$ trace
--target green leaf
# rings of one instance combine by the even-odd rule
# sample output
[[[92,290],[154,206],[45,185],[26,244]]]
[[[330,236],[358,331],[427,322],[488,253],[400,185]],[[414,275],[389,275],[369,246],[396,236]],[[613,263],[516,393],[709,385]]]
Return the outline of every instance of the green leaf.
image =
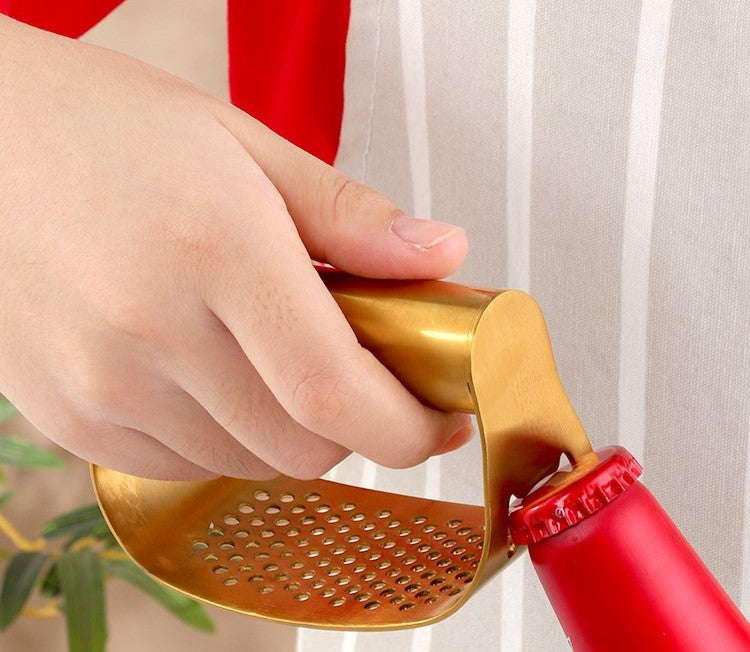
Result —
[[[23,467],[60,467],[64,465],[64,461],[54,452],[39,448],[32,444],[19,438],[11,436],[0,436],[0,463],[6,463],[14,466]]]
[[[14,416],[18,413],[17,409],[4,396],[0,396],[0,422],[10,418]]]
[[[41,533],[44,538],[50,539],[63,536],[70,536],[72,541],[82,537],[89,536],[99,539],[110,537],[109,529],[97,504],[93,504],[61,515],[47,522],[41,529]]]
[[[145,592],[160,603],[181,621],[197,629],[208,632],[214,632],[214,625],[205,609],[194,600],[170,588],[155,581],[130,560],[107,560],[106,565],[107,572],[126,581]]]
[[[103,575],[100,558],[97,553],[90,549],[85,549],[75,552],[63,552],[56,562],[64,603],[68,634],[68,652],[104,652],[107,635],[105,612]]]
[[[29,596],[32,588],[45,562],[48,558],[47,554],[36,552],[24,552],[15,555],[10,561],[5,571],[0,598],[0,629],[6,629],[16,618],[21,611]]]
[[[1,493],[0,496],[0,509],[3,507],[14,494],[14,491],[10,490]]]
[[[42,595],[48,598],[53,598],[59,596],[61,592],[59,575],[56,564],[53,564],[49,569],[41,584],[40,591]]]

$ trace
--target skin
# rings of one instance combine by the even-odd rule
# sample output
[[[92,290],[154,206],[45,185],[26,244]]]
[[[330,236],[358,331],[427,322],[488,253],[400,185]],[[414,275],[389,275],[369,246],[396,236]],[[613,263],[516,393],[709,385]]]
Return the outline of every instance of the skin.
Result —
[[[385,198],[283,140],[249,116],[180,79],[121,54],[43,32],[0,16],[0,279],[0,389],[46,436],[86,460],[138,475],[168,479],[209,477],[215,474],[264,479],[281,472],[299,478],[318,477],[354,450],[387,467],[407,467],[462,444],[471,434],[466,415],[446,414],[424,407],[360,345],[310,263],[311,257],[357,275],[382,278],[440,278],[453,272],[466,256],[466,236],[457,226],[410,218]]]

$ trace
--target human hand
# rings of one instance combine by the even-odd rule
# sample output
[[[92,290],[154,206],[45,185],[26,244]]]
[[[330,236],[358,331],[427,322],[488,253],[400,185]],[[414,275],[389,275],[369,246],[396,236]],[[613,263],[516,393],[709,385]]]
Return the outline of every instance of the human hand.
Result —
[[[446,415],[421,404],[360,345],[309,261],[311,257],[357,275],[388,278],[437,278],[451,273],[464,259],[467,244],[463,231],[454,226],[408,218],[385,198],[351,180],[278,137],[252,118],[185,82],[123,55],[38,31],[0,16],[0,279],[0,390],[42,431],[65,448],[90,461],[130,473],[159,478],[199,478],[216,474],[265,479],[279,472],[302,478],[318,477],[353,450],[385,466],[406,467],[465,442],[471,430],[466,415]]]

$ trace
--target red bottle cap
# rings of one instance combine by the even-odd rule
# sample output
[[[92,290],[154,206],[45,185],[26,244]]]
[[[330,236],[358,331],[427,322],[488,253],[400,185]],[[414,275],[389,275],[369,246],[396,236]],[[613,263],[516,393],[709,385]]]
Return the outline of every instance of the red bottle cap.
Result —
[[[636,481],[642,471],[642,467],[624,447],[612,446],[586,455],[573,466],[564,466],[539,488],[520,501],[516,501],[511,507],[509,526],[511,537],[516,545],[526,545],[553,536],[591,516],[614,500]]]

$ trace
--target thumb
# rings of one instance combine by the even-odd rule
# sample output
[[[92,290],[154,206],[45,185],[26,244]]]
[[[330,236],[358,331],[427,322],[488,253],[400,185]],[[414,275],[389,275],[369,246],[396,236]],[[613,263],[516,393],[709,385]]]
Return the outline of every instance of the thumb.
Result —
[[[439,278],[447,276],[459,267],[467,254],[467,238],[462,228],[451,224],[411,217],[377,192],[357,182],[282,138],[248,115],[233,107],[226,106],[219,119],[260,166],[282,196],[311,258],[356,275],[378,278]]]

